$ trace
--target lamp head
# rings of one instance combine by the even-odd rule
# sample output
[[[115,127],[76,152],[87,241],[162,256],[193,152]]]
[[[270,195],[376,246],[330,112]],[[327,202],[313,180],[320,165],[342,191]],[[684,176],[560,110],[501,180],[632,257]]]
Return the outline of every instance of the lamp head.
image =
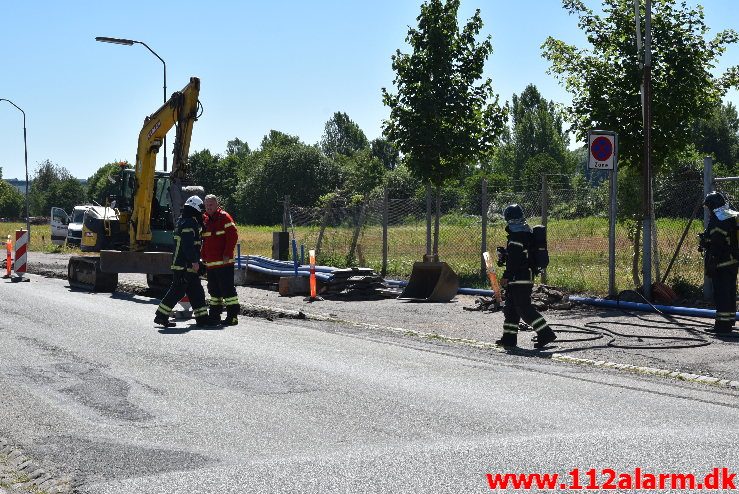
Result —
[[[101,42],[111,43],[116,44],[127,45],[129,46],[134,44],[136,42],[133,40],[116,38],[104,37],[96,37],[95,40]]]

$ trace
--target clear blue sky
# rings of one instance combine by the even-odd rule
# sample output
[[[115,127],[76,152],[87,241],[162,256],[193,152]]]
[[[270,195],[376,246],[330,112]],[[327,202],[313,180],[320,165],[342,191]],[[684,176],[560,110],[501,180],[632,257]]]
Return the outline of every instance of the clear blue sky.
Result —
[[[310,144],[320,141],[325,124],[335,111],[345,111],[371,139],[381,135],[381,121],[389,115],[381,100],[381,87],[392,87],[393,74],[390,58],[396,49],[408,52],[404,39],[409,25],[415,26],[421,0],[287,0],[270,2],[250,0],[112,2],[37,0],[4,2],[0,35],[0,98],[10,99],[27,113],[29,175],[45,158],[68,169],[76,178],[88,178],[103,164],[116,160],[134,161],[138,133],[145,117],[162,104],[163,64],[141,45],[123,46],[94,42],[96,36],[128,38],[145,42],[166,61],[168,94],[185,86],[191,75],[201,78],[201,98],[205,111],[193,130],[191,152],[206,149],[223,154],[228,140],[238,136],[254,149],[271,129],[293,134]],[[547,70],[539,47],[548,34],[575,44],[584,43],[575,18],[567,15],[558,0],[461,0],[460,21],[467,19],[480,7],[485,25],[483,35],[491,34],[494,51],[485,68],[503,102],[533,82],[547,99],[568,104],[568,95]],[[0,102],[0,162],[4,178],[24,178],[22,114],[5,102]],[[735,0],[705,0],[706,19],[712,34],[724,28],[739,28]],[[739,64],[739,45],[728,49],[720,68]],[[739,100],[736,90],[727,97],[736,104]],[[173,131],[168,136],[168,152],[175,137]]]

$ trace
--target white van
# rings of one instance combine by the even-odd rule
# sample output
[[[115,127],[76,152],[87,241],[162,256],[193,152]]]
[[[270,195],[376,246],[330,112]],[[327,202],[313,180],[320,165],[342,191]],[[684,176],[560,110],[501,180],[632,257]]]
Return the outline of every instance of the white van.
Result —
[[[79,206],[75,206],[70,216],[63,208],[53,207],[51,211],[51,240],[54,245],[61,245],[66,242],[69,245],[79,246],[81,241],[83,221],[85,211],[92,205],[83,205]]]

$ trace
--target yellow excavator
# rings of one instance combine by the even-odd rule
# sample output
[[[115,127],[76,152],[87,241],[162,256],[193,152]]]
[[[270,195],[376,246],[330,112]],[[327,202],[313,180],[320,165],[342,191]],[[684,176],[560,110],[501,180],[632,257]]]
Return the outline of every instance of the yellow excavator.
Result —
[[[193,125],[202,113],[202,107],[199,100],[200,80],[192,76],[189,83],[180,91],[174,93],[169,100],[154,113],[146,118],[139,134],[135,166],[131,168],[121,167],[116,177],[109,177],[116,183],[116,193],[108,199],[105,206],[90,206],[85,213],[80,247],[83,252],[99,252],[99,255],[84,255],[71,257],[68,266],[68,279],[72,287],[102,292],[114,292],[117,286],[119,273],[145,273],[150,286],[166,286],[172,259],[173,239],[172,230],[187,196],[202,192],[202,188],[189,185],[188,155]],[[171,173],[155,171],[156,155],[167,133],[174,125],[176,129]]]

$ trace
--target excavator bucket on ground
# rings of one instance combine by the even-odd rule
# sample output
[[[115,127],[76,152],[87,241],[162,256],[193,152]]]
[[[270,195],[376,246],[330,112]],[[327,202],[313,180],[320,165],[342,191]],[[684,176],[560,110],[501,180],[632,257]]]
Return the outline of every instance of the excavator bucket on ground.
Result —
[[[459,280],[456,274],[446,262],[415,262],[408,284],[398,298],[405,300],[409,300],[431,302],[449,302],[454,298],[459,288]]]

